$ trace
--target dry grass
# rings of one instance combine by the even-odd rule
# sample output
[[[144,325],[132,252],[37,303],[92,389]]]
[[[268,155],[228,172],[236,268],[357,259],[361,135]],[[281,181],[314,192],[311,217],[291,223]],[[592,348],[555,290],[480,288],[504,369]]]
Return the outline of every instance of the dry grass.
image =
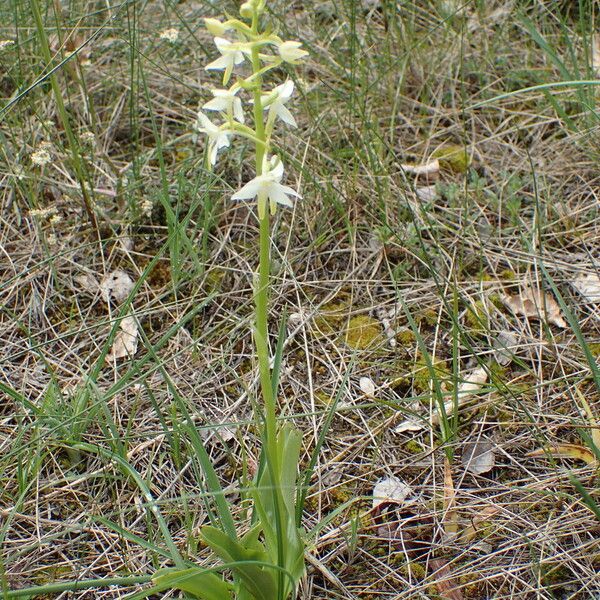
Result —
[[[409,4],[273,2],[275,17],[292,38],[303,40],[313,55],[298,79],[297,131],[283,133],[280,141],[305,195],[294,211],[279,212],[274,227],[273,333],[285,311],[289,316],[280,395],[283,414],[303,427],[307,462],[335,401],[335,412],[308,493],[305,515],[310,559],[301,598],[437,598],[441,587],[430,561],[445,558],[464,598],[596,598],[600,593],[599,521],[573,484],[573,477],[598,501],[596,467],[568,459],[536,460],[526,454],[543,445],[581,442],[580,428],[588,432],[577,389],[600,416],[599,386],[575,331],[512,315],[498,299],[532,285],[561,293],[594,356],[600,347],[599,305],[584,301],[571,284],[579,273],[597,273],[599,219],[598,122],[594,89],[539,91],[513,96],[471,111],[474,103],[522,87],[564,79],[555,61],[535,43],[520,17],[527,16],[573,73],[589,78],[590,39],[585,27],[598,7],[584,1],[579,11],[550,2],[506,2]],[[56,71],[98,225],[89,222],[58,108],[47,81],[40,81],[0,116],[0,310],[0,445],[1,578],[9,588],[150,572],[170,562],[139,487],[108,458],[67,449],[80,439],[124,457],[150,488],[184,557],[201,563],[207,559],[196,534],[208,518],[203,478],[188,435],[186,414],[199,430],[233,506],[241,512],[240,491],[259,455],[251,407],[257,385],[250,326],[252,313],[251,274],[257,263],[257,228],[253,212],[226,199],[248,174],[241,162],[243,143],[222,160],[216,181],[202,169],[202,146],[193,135],[194,113],[212,81],[202,68],[213,47],[199,24],[209,10],[202,2],[102,4],[79,0],[61,12],[57,42],[55,5],[42,6],[55,63],[67,55],[65,35],[79,43],[97,33],[85,52]],[[4,104],[43,75],[45,62],[27,3],[14,2],[14,12],[0,8],[5,27],[0,38],[19,42],[0,51],[0,88]],[[393,433],[417,399],[424,415],[436,405],[423,348],[438,364],[438,381],[451,390],[466,372],[481,363],[494,374],[490,384],[464,408],[448,432],[434,426],[420,432]],[[392,474],[410,484],[421,502],[418,535],[428,544],[423,555],[406,562],[407,547],[394,537],[398,527],[375,522],[368,510],[375,481]],[[141,284],[129,303],[143,331],[135,359],[103,362],[124,304],[106,302],[80,276],[93,275],[98,281],[118,268]],[[435,201],[422,201],[400,164],[426,162],[435,150],[449,144],[464,145],[471,159],[468,171],[442,167]],[[456,506],[461,530],[493,508],[470,541],[462,543],[446,534],[449,518],[444,505],[444,457],[451,453]],[[477,477],[460,466],[464,440],[480,435],[494,442],[496,467]],[[381,332],[367,348],[350,348],[347,327],[357,314],[373,318]],[[501,331],[513,333],[517,345],[510,365],[498,366],[493,344]],[[55,598],[124,598],[133,587],[58,593]],[[51,163],[40,169],[29,157],[43,142],[50,143]],[[375,398],[366,397],[358,385],[363,375],[376,382]],[[392,348],[380,323],[385,311],[397,338]],[[180,30],[174,45],[158,37],[169,26]],[[80,142],[88,130],[94,133],[93,143]]]

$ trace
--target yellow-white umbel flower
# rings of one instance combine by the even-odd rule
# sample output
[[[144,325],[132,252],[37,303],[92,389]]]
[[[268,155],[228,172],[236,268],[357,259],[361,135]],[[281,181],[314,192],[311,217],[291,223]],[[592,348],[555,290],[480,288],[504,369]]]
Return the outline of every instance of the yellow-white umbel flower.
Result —
[[[205,66],[205,70],[225,70],[223,79],[225,84],[229,79],[233,68],[244,61],[244,55],[238,45],[220,37],[215,37],[214,40],[218,50],[222,54],[219,58]]]
[[[205,133],[208,137],[208,153],[210,164],[212,165],[216,164],[217,154],[221,148],[230,146],[229,138],[230,132],[212,123],[208,117],[200,111],[198,113],[198,119],[196,127],[198,131]]]
[[[244,200],[258,198],[258,210],[260,219],[265,214],[267,198],[270,203],[271,213],[275,213],[276,204],[281,204],[289,207],[293,207],[291,196],[301,199],[301,195],[292,188],[284,185],[280,183],[283,177],[284,169],[283,165],[278,156],[274,156],[269,160],[263,161],[263,173],[257,176],[244,185],[239,191],[232,195],[231,200]]]
[[[240,88],[234,90],[214,89],[212,91],[214,98],[203,105],[203,109],[208,110],[225,112],[228,116],[233,114],[233,117],[241,123],[244,123],[244,114],[241,99],[236,96],[236,95]]]
[[[293,116],[285,105],[292,95],[294,90],[294,85],[293,81],[288,79],[286,82],[276,87],[268,94],[261,96],[261,103],[264,108],[270,112],[271,118],[277,117],[294,128],[298,126]]]
[[[307,51],[300,49],[302,43],[295,41],[284,41],[278,47],[278,51],[283,61],[293,64],[297,64],[302,59],[309,55]]]
[[[42,142],[39,146],[30,156],[31,161],[33,165],[42,167],[46,165],[52,161],[50,153],[51,144],[47,142]]]
[[[171,43],[177,42],[179,35],[179,31],[174,28],[170,28],[163,31],[159,34],[160,39],[165,40]]]

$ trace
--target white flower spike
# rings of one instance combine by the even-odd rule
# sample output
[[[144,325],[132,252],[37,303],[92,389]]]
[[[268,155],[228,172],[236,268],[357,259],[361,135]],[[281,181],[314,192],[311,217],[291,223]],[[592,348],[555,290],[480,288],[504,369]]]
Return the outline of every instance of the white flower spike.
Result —
[[[212,89],[212,93],[214,98],[203,105],[203,109],[208,110],[225,112],[228,116],[233,114],[233,117],[241,123],[244,123],[245,119],[241,99],[236,96],[239,88],[235,90]]]
[[[295,41],[284,41],[278,47],[278,51],[283,61],[293,64],[296,64],[310,54],[307,51],[300,49],[302,43]]]
[[[259,218],[262,218],[266,211],[266,200],[270,200],[270,206],[271,212],[273,215],[276,209],[276,204],[281,204],[289,207],[293,207],[293,203],[290,197],[291,195],[301,200],[301,195],[291,188],[280,183],[284,172],[284,168],[282,163],[277,156],[273,156],[270,161],[265,160],[263,164],[263,173],[254,178],[242,187],[239,191],[232,195],[231,200],[241,200],[252,199],[258,196],[258,206]]]
[[[297,124],[293,116],[285,105],[292,95],[294,90],[294,84],[292,80],[287,80],[286,82],[276,87],[268,94],[262,96],[261,101],[262,105],[265,109],[270,111],[272,118],[278,117],[283,121],[293,127],[297,127]]]
[[[216,162],[218,151],[222,148],[230,146],[229,138],[230,132],[219,127],[210,121],[210,120],[205,114],[200,111],[198,114],[197,130],[208,135],[208,154],[210,163],[213,167]]]
[[[214,40],[218,50],[222,54],[219,58],[205,66],[205,70],[224,70],[223,81],[225,85],[229,79],[234,66],[244,62],[244,55],[237,44],[235,44],[221,37],[215,37]]]

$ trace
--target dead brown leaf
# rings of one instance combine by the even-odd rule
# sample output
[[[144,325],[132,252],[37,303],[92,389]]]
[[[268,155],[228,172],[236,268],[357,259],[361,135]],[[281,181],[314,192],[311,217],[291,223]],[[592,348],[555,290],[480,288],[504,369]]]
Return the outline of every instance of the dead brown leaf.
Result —
[[[413,492],[412,488],[401,480],[393,476],[380,479],[375,485],[372,494],[373,498],[372,505],[372,509],[377,509],[380,505],[390,503],[402,505]]]
[[[102,296],[106,303],[109,303],[112,298],[118,302],[122,302],[127,298],[134,287],[134,282],[124,270],[117,269],[104,277],[100,283],[100,291]]]
[[[446,600],[463,600],[463,594],[453,574],[449,565],[445,559],[432,559],[429,564],[432,574],[438,596]]]
[[[560,307],[552,295],[545,293],[541,290],[528,287],[519,295],[509,296],[503,296],[502,301],[515,315],[524,316],[530,319],[542,319],[543,314],[548,322],[562,328],[567,328],[567,324],[562,315]]]
[[[600,276],[596,273],[587,273],[585,274],[580,274],[573,280],[572,285],[586,300],[592,303],[600,302]]]
[[[526,456],[532,458],[544,458],[549,454],[557,458],[569,458],[582,461],[590,465],[596,465],[598,461],[595,454],[588,448],[584,446],[575,444],[556,444],[547,449],[539,449],[528,453]]]
[[[466,442],[464,446],[461,458],[461,462],[467,471],[477,475],[489,472],[494,467],[495,461],[495,455],[493,450],[494,446],[492,442],[484,439],[477,439]]]
[[[600,34],[597,33],[593,36],[592,41],[592,49],[591,58],[592,68],[596,76],[600,77]]]
[[[447,456],[444,463],[444,529],[446,534],[450,539],[454,539],[458,532],[458,514],[456,504],[456,493],[453,482],[452,475],[452,468]]]
[[[77,283],[79,287],[78,291],[85,292],[90,293],[88,294],[96,295],[100,289],[100,285],[97,280],[93,275],[89,273],[84,274],[77,275],[73,278],[76,284]]]
[[[133,316],[127,316],[122,319],[119,326],[119,330],[115,337],[111,348],[105,359],[109,365],[116,359],[134,356],[137,350],[138,340],[138,328],[136,320]]]

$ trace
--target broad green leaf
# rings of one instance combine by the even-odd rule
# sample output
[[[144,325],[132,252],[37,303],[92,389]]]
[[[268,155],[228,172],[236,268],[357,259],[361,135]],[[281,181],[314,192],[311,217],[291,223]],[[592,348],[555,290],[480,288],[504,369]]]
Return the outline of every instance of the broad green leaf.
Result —
[[[246,562],[252,563],[257,562],[271,562],[264,548],[257,539],[258,533],[253,533],[248,539],[249,547],[230,537],[225,533],[211,526],[207,526],[201,529],[201,537],[225,563],[243,563],[231,565],[231,569],[237,573],[253,596],[259,600],[274,600],[277,596],[277,588],[273,572],[265,569],[255,564],[242,564]]]
[[[153,582],[162,589],[177,589],[187,593],[193,594],[202,600],[232,600],[232,594],[231,593],[232,585],[226,582],[219,576],[212,572],[193,567],[186,569],[165,569],[157,571],[153,578]]]
[[[285,597],[304,575],[304,547],[300,533],[296,525],[295,505],[297,477],[301,439],[300,431],[286,424],[280,431],[277,438],[278,461],[281,468],[281,473],[271,473],[271,469],[266,464],[260,476],[254,496],[256,509],[264,534],[270,560],[284,568],[291,575],[283,583]]]

